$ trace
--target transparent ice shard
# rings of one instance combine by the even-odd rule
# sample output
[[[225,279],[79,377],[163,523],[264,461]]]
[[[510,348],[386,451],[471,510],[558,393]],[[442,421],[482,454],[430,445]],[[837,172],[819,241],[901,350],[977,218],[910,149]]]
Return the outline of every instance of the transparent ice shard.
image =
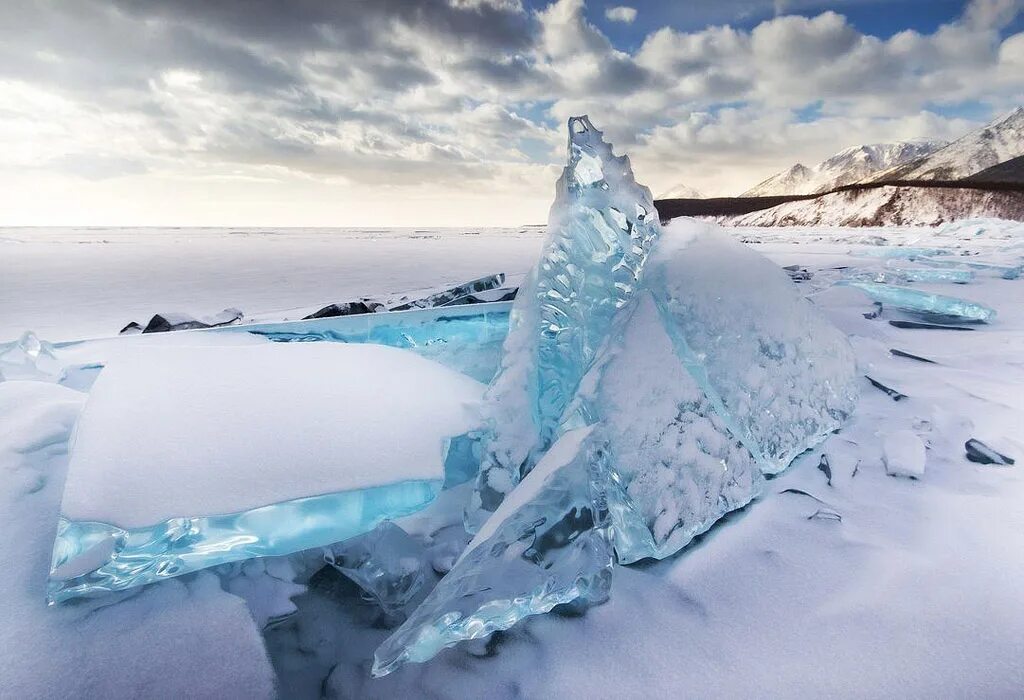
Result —
[[[628,304],[640,282],[647,257],[661,230],[650,190],[635,181],[628,159],[615,154],[586,116],[569,119],[568,162],[556,186],[556,198],[549,214],[548,233],[539,262],[527,277],[514,302],[501,370],[489,389],[489,405],[493,407],[476,492],[467,510],[466,525],[472,531],[479,527],[555,439],[566,408],[606,339],[616,314]]]
[[[0,379],[16,380],[59,381],[64,368],[55,355],[53,345],[40,339],[32,331],[27,331],[16,341],[0,344]]]
[[[426,569],[426,550],[422,543],[414,539],[399,526],[390,521],[385,521],[369,532],[323,549],[325,561],[355,583],[385,612],[392,615],[400,613],[422,593],[427,580]]]
[[[126,529],[103,523],[73,521],[60,517],[53,553],[47,594],[50,603],[134,587],[214,566],[255,557],[278,556],[322,546],[324,542],[339,542],[373,529],[379,522],[412,514],[429,504],[442,488],[441,480],[418,480],[293,500],[238,513],[204,517],[174,518],[151,527]]]
[[[441,651],[462,641],[483,638],[496,631],[507,629],[525,617],[544,613],[561,604],[591,605],[607,600],[613,563],[612,536],[605,496],[608,475],[606,450],[590,429],[585,428],[564,434],[476,535],[453,568],[408,619],[376,650],[373,675],[384,676],[406,663],[427,661]]]
[[[849,280],[843,280],[836,284],[858,288],[872,299],[885,305],[916,313],[973,321],[988,321],[995,317],[996,311],[979,303],[959,298],[929,293],[920,290],[875,283]]]
[[[422,356],[436,361],[482,382],[490,382],[500,366],[502,346],[508,334],[510,302],[475,304],[467,308],[450,307],[383,313],[228,327],[209,332],[246,332],[261,335],[277,342],[310,342],[371,343],[408,349]]]

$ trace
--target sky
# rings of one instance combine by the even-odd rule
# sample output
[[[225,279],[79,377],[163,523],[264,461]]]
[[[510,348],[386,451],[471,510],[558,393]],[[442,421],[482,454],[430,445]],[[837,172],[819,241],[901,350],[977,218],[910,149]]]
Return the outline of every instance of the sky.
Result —
[[[1024,0],[706,0],[604,2],[575,0],[22,0],[0,3],[0,225],[189,226],[510,226],[545,222],[564,155],[568,116],[587,113],[656,195],[682,183],[709,196],[735,195],[796,162],[811,165],[848,146],[923,137],[951,140],[1024,102]]]

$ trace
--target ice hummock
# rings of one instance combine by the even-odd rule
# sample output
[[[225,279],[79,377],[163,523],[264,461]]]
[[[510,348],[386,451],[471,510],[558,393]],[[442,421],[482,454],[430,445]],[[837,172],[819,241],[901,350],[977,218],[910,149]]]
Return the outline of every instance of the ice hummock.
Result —
[[[425,660],[456,642],[481,637],[566,601],[595,602],[592,596],[579,594],[566,576],[588,581],[595,575],[593,556],[580,565],[574,548],[554,549],[544,559],[546,574],[522,563],[535,558],[538,527],[548,527],[556,516],[570,524],[561,540],[570,544],[595,533],[581,511],[606,512],[618,563],[670,556],[728,512],[746,505],[762,491],[764,474],[775,474],[844,423],[857,399],[854,353],[844,335],[824,320],[776,265],[703,223],[681,221],[662,234],[654,225],[629,252],[625,236],[639,225],[623,219],[617,233],[611,226],[624,203],[647,193],[629,177],[610,181],[602,175],[625,167],[586,120],[572,119],[570,126],[569,162],[560,180],[543,258],[516,301],[500,373],[489,388],[483,459],[466,525],[479,528],[468,550],[422,605],[378,651],[374,674],[387,674],[404,662]],[[567,502],[576,516],[566,520]],[[627,269],[627,284],[617,276]]]
[[[602,602],[608,598],[613,563],[612,530],[604,495],[609,476],[605,451],[591,429],[584,428],[564,434],[481,528],[451,570],[412,615],[376,650],[372,674],[384,676],[407,662],[423,662],[459,642],[486,637],[496,631],[507,629],[526,616],[546,613],[558,605],[574,603],[588,605]]]
[[[627,156],[615,156],[610,146],[586,116],[568,119],[568,162],[556,186],[556,197],[549,214],[548,233],[539,262],[528,275],[515,299],[500,373],[489,388],[491,411],[476,493],[467,511],[466,526],[474,531],[509,493],[555,439],[565,409],[607,338],[616,315],[629,303],[641,279],[646,259],[661,230],[650,190],[636,182]]]

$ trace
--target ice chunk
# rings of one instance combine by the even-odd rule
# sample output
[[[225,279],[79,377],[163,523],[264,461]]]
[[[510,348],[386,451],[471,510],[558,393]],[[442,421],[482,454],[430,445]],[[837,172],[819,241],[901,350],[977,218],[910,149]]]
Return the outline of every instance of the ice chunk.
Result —
[[[607,599],[613,563],[610,521],[604,497],[608,476],[606,450],[587,428],[566,433],[487,521],[451,570],[407,621],[376,650],[373,675],[384,676],[406,663],[427,661],[444,648],[509,628],[524,617],[542,614],[563,603],[596,604]]]
[[[307,320],[381,312],[386,311],[385,305],[379,302],[368,299],[364,299],[359,301],[339,303],[333,303],[323,307],[313,313],[303,317],[303,320]]]
[[[883,443],[883,456],[887,473],[893,476],[904,476],[916,478],[921,476],[925,473],[926,453],[926,448],[920,437],[911,430],[899,430],[885,436]]]
[[[893,348],[889,350],[892,355],[909,359],[928,364],[937,364],[935,361],[897,349]]]
[[[729,511],[742,507],[761,492],[763,484],[760,469],[749,449],[743,445],[676,352],[650,294],[643,293],[619,343],[607,353],[607,357],[584,379],[578,416],[602,419],[597,429],[606,439],[616,487],[609,489],[608,501],[615,529],[615,547],[620,563],[629,563],[647,557],[662,558],[679,550]],[[592,394],[587,385],[596,384]]]
[[[180,312],[155,314],[144,328],[135,322],[131,322],[121,329],[120,334],[169,332],[174,331],[218,327],[231,325],[240,322],[245,315],[240,310],[233,308],[228,308],[216,314],[200,319],[189,314]]]
[[[428,308],[473,302],[459,301],[473,295],[501,288],[505,281],[506,276],[503,272],[479,278],[439,292],[434,293],[426,297],[406,302],[393,306],[391,310],[396,311],[423,308]]]
[[[679,356],[733,432],[752,452],[766,474],[780,472],[793,458],[841,426],[854,409],[857,397],[854,354],[844,334],[825,320],[774,265],[753,250],[708,225],[681,221],[664,237],[650,263],[646,282]]]
[[[18,340],[0,345],[0,380],[17,380],[19,379],[58,382],[63,372],[63,366],[56,356],[53,345],[40,339],[32,331],[26,331]]]
[[[569,119],[568,161],[556,186],[556,198],[549,214],[548,233],[539,262],[527,277],[514,302],[501,370],[489,389],[489,430],[476,491],[467,512],[467,528],[476,529],[529,470],[555,438],[565,409],[608,336],[617,313],[629,303],[641,279],[646,259],[661,230],[650,190],[635,182],[628,158],[615,154],[586,116]]]
[[[876,380],[869,376],[865,375],[865,377],[873,387],[881,391],[886,394],[895,401],[899,401],[908,397],[904,394]]]
[[[245,332],[260,335],[276,342],[298,342],[321,341],[341,343],[377,344],[408,349],[423,357],[436,361],[482,382],[489,382],[499,369],[502,344],[508,335],[510,303],[488,303],[469,308],[450,307],[272,323],[257,324],[219,329],[214,333],[232,333]]]
[[[388,615],[399,614],[423,592],[427,580],[425,547],[392,522],[386,520],[370,532],[325,548],[324,557],[328,563],[355,583]]]
[[[844,280],[836,284],[857,288],[874,300],[890,306],[908,311],[936,316],[964,319],[971,321],[990,321],[997,313],[992,309],[976,302],[958,298],[924,292],[920,290],[875,283]]]
[[[264,344],[251,346],[154,348],[114,358],[99,375],[75,432],[54,555],[50,598],[58,600],[87,593],[121,589],[223,563],[258,556],[273,556],[328,545],[370,530],[383,520],[409,514],[427,505],[443,487],[445,440],[467,433],[477,425],[476,404],[484,387],[467,377],[403,350],[381,346],[322,343]]]
[[[1016,460],[998,452],[979,440],[972,438],[965,443],[965,449],[968,460],[974,462],[983,464],[1014,465]]]

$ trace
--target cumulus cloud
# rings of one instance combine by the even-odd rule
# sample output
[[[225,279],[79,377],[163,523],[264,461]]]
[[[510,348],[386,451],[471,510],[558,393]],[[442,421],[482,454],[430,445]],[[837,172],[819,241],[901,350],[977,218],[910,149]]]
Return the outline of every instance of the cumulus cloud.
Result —
[[[605,17],[610,21],[619,22],[627,24],[633,23],[636,19],[638,13],[635,8],[627,6],[608,7],[605,11]]]
[[[508,207],[507,218],[543,219],[553,171],[562,157],[564,119],[586,112],[641,166],[637,172],[657,191],[681,181],[713,194],[735,193],[796,160],[813,162],[855,142],[915,136],[949,137],[972,124],[936,115],[940,108],[974,103],[995,112],[1024,99],[1024,34],[1002,37],[1024,0],[971,0],[961,17],[928,34],[905,30],[885,39],[865,34],[836,11],[786,15],[810,6],[802,0],[723,0],[697,12],[755,10],[766,18],[746,30],[718,24],[694,29],[659,27],[629,51],[616,46],[590,19],[603,8],[580,0],[557,0],[529,10],[518,0],[379,0],[363,3],[322,0],[224,0],[83,0],[73,3],[30,0],[0,5],[0,193],[0,212],[25,207],[19,178],[31,170],[36,194],[62,198],[72,187],[62,177],[88,180],[90,188],[132,187],[145,192],[145,182],[173,181],[183,197],[211,182],[233,183],[226,200],[244,199],[238,183],[277,183],[283,193],[310,192],[323,198],[323,211],[348,215],[332,202],[384,200],[397,190],[432,204],[440,222],[444,206],[457,211],[469,198],[506,197],[528,204]],[[611,21],[633,22],[635,9],[621,5],[603,9]]]

